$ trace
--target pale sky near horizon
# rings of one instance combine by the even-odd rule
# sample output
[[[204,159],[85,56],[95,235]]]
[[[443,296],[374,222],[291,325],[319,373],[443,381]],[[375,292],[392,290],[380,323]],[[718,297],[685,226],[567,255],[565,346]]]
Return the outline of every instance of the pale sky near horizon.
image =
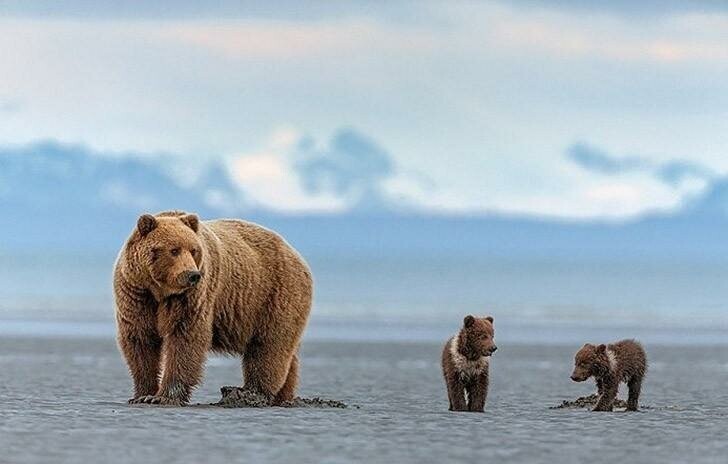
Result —
[[[100,152],[153,154],[163,152],[187,161],[199,158],[223,158],[242,189],[261,203],[282,211],[345,210],[347,201],[331,189],[318,193],[306,190],[294,165],[310,152],[337,154],[335,134],[347,128],[392,158],[379,189],[429,212],[522,213],[574,218],[624,218],[656,210],[673,210],[728,171],[728,6],[718,2],[619,2],[522,0],[514,2],[393,2],[377,8],[366,2],[342,2],[327,8],[324,3],[217,2],[215,7],[201,9],[190,2],[133,2],[125,9],[112,2],[69,1],[58,7],[54,2],[5,2],[0,8],[0,145],[21,145],[47,139],[86,146]],[[668,181],[661,173],[676,165],[690,168]]]

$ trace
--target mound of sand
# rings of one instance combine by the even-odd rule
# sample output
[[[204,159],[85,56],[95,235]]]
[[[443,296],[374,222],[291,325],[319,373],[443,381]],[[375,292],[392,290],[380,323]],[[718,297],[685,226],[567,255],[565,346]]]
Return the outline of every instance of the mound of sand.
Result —
[[[593,394],[585,397],[580,397],[573,401],[565,400],[559,405],[550,407],[549,409],[557,409],[580,408],[593,408],[597,403],[599,398],[597,394]],[[614,403],[614,408],[619,409],[627,407],[626,401],[620,399],[616,399]]]
[[[221,388],[221,400],[212,405],[229,408],[260,408],[273,406],[271,399],[255,392],[238,387],[232,386],[225,386]],[[274,405],[279,407],[294,408],[338,408],[343,409],[349,407],[344,403],[339,401],[323,399],[317,397],[313,398],[301,398],[297,397],[290,401]]]

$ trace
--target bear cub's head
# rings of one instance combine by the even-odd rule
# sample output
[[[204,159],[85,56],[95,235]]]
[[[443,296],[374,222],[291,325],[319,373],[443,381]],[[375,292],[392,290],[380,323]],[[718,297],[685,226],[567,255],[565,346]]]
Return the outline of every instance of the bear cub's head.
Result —
[[[459,335],[458,346],[460,353],[470,360],[476,360],[484,356],[491,356],[497,349],[494,339],[494,330],[493,323],[494,319],[490,317],[479,318],[469,315],[464,318],[463,325]]]
[[[571,375],[572,380],[578,382],[583,382],[593,376],[598,378],[606,373],[609,369],[609,359],[607,353],[607,348],[605,344],[595,345],[587,343],[575,354],[575,364],[574,369]]]
[[[203,250],[198,234],[199,228],[199,218],[194,214],[181,213],[174,215],[160,215],[154,216],[147,214],[142,215],[138,220],[135,232],[137,238],[134,242],[134,252],[140,265],[145,268],[148,275],[164,296],[168,296],[183,293],[197,285],[203,277],[201,270]]]

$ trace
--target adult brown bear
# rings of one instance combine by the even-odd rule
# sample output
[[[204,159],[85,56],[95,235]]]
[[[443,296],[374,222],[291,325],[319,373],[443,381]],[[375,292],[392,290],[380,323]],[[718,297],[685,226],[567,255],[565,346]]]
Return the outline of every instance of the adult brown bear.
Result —
[[[200,221],[196,215],[178,211],[169,211],[153,215],[143,214],[117,258],[114,274],[118,342],[134,381],[134,397],[128,402],[176,405],[188,404],[193,390],[202,380],[206,355],[209,351],[242,355],[245,387],[279,402],[293,399],[298,381],[298,348],[310,311],[312,300],[312,276],[304,260],[288,243],[275,233],[255,224],[237,220]]]

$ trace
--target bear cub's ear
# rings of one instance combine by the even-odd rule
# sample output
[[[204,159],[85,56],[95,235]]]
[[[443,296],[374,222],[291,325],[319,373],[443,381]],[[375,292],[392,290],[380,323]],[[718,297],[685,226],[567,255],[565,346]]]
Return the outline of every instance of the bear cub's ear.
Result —
[[[464,318],[464,327],[467,328],[471,327],[474,324],[475,320],[474,316],[470,315],[469,315]]]
[[[179,218],[182,222],[192,229],[195,233],[197,233],[199,228],[199,219],[197,215],[193,214],[186,214],[188,215],[180,216]]]
[[[488,317],[484,318],[492,324],[494,322],[494,318],[491,316],[486,316]]]
[[[139,217],[137,224],[137,230],[143,238],[156,228],[158,224],[156,218],[149,214],[144,214]]]
[[[606,352],[606,345],[604,344],[600,344],[597,348],[597,352],[602,353]]]

